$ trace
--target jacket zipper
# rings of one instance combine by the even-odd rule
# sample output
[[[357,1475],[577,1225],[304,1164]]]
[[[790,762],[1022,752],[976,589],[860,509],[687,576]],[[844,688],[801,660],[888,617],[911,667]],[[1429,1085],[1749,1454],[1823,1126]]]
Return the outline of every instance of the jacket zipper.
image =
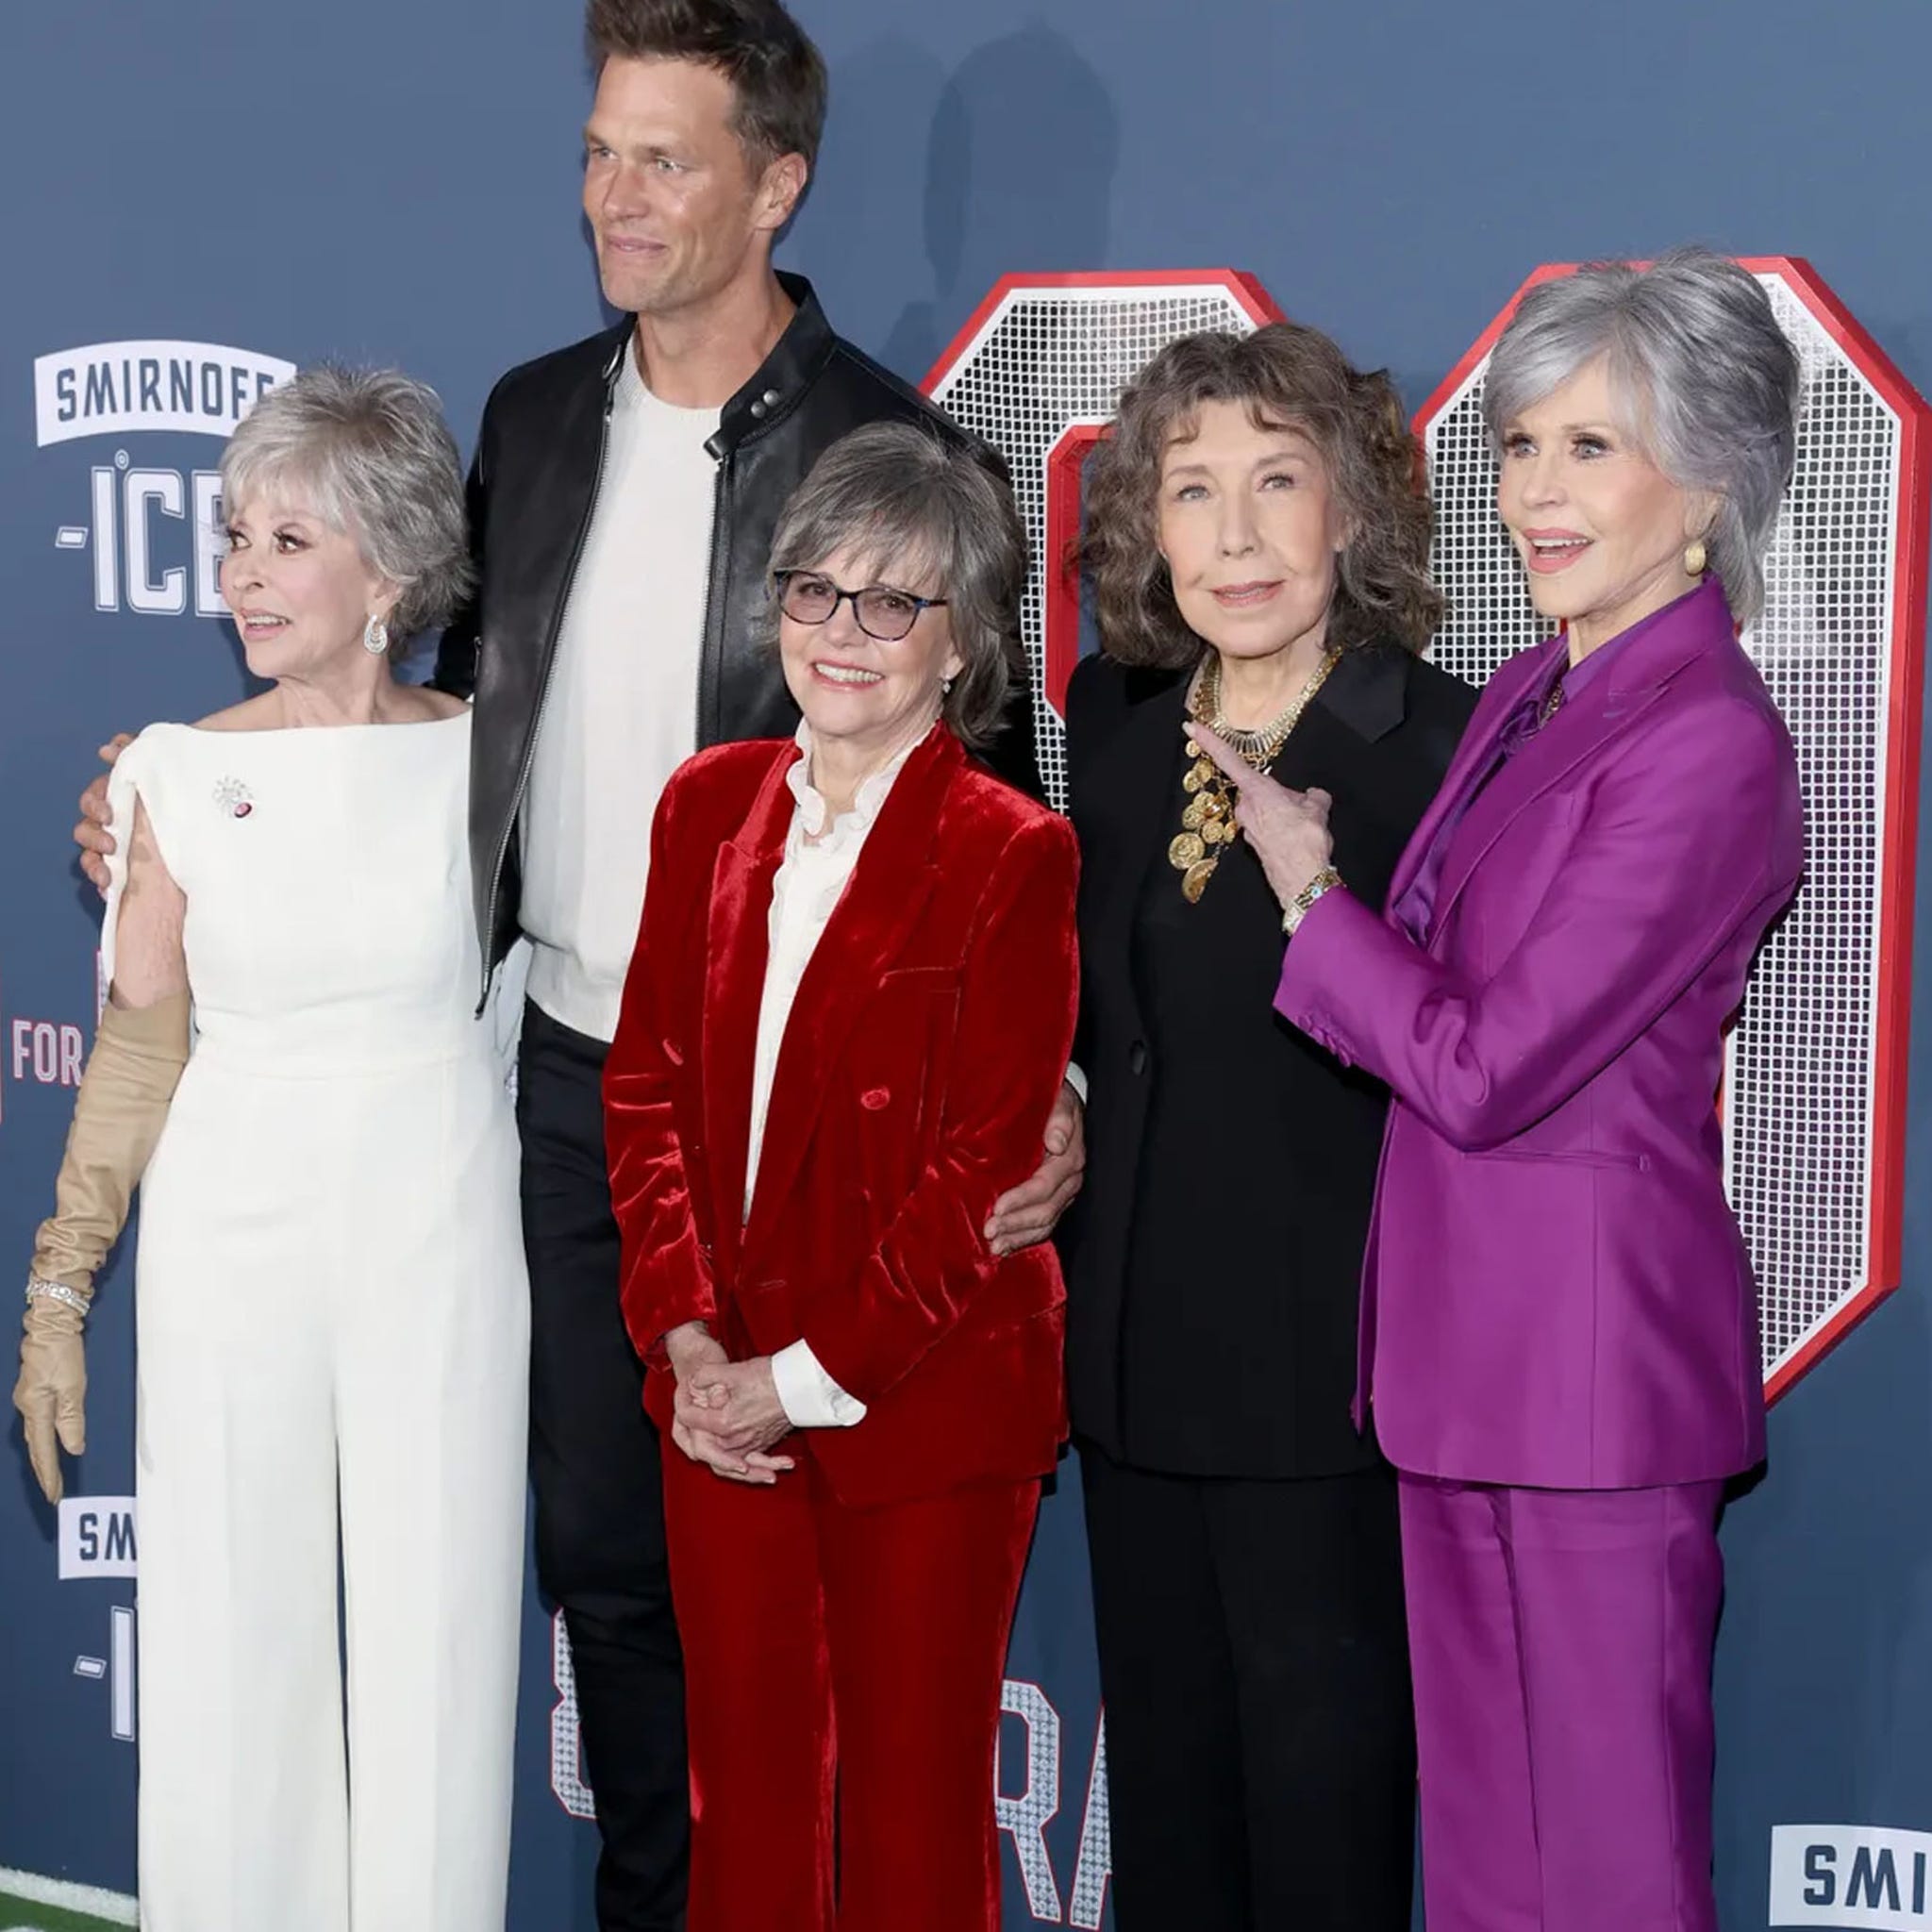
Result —
[[[695,750],[708,749],[706,720],[708,677],[713,687],[716,702],[713,707],[722,716],[723,639],[711,635],[711,620],[718,583],[722,536],[728,530],[725,513],[731,468],[738,452],[764,439],[785,419],[771,419],[728,445],[716,449],[717,470],[714,481],[713,524],[703,627],[701,631],[701,660],[695,721]],[[722,444],[723,429],[722,425],[716,440]]]
[[[725,528],[726,477],[733,452],[728,450],[719,453],[714,479],[713,519],[704,615],[701,629],[701,658],[694,723],[694,751],[707,748],[706,713],[709,700],[715,696],[714,709],[722,708],[722,692],[708,693],[708,685],[721,685],[723,671],[723,639],[712,640],[711,622],[720,567],[721,534]]]
[[[481,988],[476,1013],[479,1018],[487,1006],[494,967],[490,958],[508,841],[514,834],[533,762],[553,674],[556,652],[565,616],[575,592],[576,573],[599,499],[606,463],[609,425],[614,405],[614,388],[608,388],[601,418],[595,476],[590,502],[578,529],[567,567],[565,593],[553,615],[544,646],[536,712],[510,804],[510,811],[496,850],[483,936],[484,958]]]

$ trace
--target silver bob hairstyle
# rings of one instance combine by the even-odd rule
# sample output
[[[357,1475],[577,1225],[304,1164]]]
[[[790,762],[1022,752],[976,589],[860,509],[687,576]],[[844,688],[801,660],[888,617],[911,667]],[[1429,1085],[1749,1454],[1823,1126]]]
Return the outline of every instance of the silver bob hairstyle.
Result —
[[[1618,262],[1594,263],[1533,289],[1522,301],[1492,352],[1485,380],[1483,412],[1492,442],[1499,448],[1507,425],[1589,363],[1603,357],[1625,431],[1663,474],[1681,489],[1712,492],[1721,505],[1705,544],[1735,618],[1742,624],[1757,616],[1764,602],[1762,560],[1793,465],[1800,377],[1799,362],[1756,277],[1729,258],[1701,248],[1681,248],[1644,267]]]
[[[1020,658],[1019,616],[1028,560],[1027,541],[1008,483],[988,452],[945,441],[931,427],[887,421],[857,428],[828,446],[790,498],[775,528],[769,566],[768,641],[775,645],[780,610],[774,579],[780,571],[816,571],[841,549],[858,553],[877,578],[910,570],[929,572],[944,600],[961,668],[941,708],[946,724],[969,746],[984,745],[997,731]]]
[[[475,581],[467,542],[463,479],[458,452],[433,390],[396,370],[353,370],[319,363],[266,392],[241,422],[225,446],[220,468],[226,514],[271,489],[286,492],[356,544],[365,563],[400,591],[388,618],[393,658],[404,654],[409,638],[445,623]]]

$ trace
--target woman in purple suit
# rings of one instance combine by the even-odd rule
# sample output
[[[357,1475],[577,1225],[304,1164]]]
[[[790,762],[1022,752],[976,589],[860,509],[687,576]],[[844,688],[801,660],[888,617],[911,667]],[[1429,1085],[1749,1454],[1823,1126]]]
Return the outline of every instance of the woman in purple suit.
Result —
[[[1500,463],[1499,500],[1540,611],[1564,627],[1498,670],[1394,877],[1386,918],[1352,895],[1332,867],[1327,798],[1259,781],[1197,725],[1203,746],[1242,788],[1238,814],[1283,906],[1289,945],[1274,1004],[1292,1024],[1394,1091],[1365,1277],[1359,1386],[1398,1472],[1418,1727],[1429,1932],[1712,1932],[1710,1663],[1723,1579],[1715,1529],[1724,1480],[1762,1458],[1764,1437],[1755,1285],[1722,1181],[1717,1092],[1724,1032],[1762,935],[1791,897],[1803,862],[1800,794],[1790,739],[1735,631],[1762,606],[1761,558],[1792,463],[1798,366],[1757,282],[1728,259],[1684,250],[1645,268],[1601,265],[1531,291],[1492,353],[1484,406]]]

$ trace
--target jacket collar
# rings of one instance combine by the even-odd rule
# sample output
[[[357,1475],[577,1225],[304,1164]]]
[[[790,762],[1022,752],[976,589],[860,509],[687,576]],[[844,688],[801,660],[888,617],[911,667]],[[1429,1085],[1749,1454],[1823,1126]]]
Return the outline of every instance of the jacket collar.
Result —
[[[1398,726],[1406,715],[1407,650],[1393,641],[1377,641],[1344,651],[1312,703],[1327,711],[1365,740],[1374,741]],[[1191,673],[1164,668],[1132,667],[1125,672],[1125,701],[1130,708],[1138,708],[1158,697],[1169,696],[1177,711],[1183,707]]]
[[[1406,715],[1407,650],[1394,642],[1378,642],[1345,651],[1314,700],[1314,706],[1330,713],[1366,741],[1374,742],[1400,725]]]
[[[722,408],[719,429],[707,441],[707,450],[715,458],[723,458],[747,438],[789,415],[832,356],[838,342],[808,279],[779,270],[776,278],[794,306],[793,316],[759,368]],[[602,377],[607,392],[613,391],[634,336],[635,318],[626,316],[603,338]]]
[[[1471,793],[1494,769],[1499,739],[1524,692],[1544,675],[1552,659],[1565,649],[1560,635],[1521,650],[1499,665],[1484,689],[1483,701],[1470,728],[1464,732],[1440,787],[1412,834],[1391,877],[1387,903],[1392,908],[1419,874],[1424,862],[1450,823],[1460,818]]]
[[[878,817],[895,781],[927,733],[909,741],[903,749],[859,785],[847,811],[835,817],[823,795],[810,780],[812,740],[809,724],[802,718],[793,738],[802,755],[785,770],[786,783],[797,808],[796,822],[806,836],[816,839],[830,831],[829,843],[835,846],[867,835]],[[937,720],[926,731],[938,728]],[[791,846],[788,830],[788,852]]]
[[[1474,805],[1443,866],[1431,917],[1432,933],[1439,934],[1464,886],[1506,827],[1644,712],[1684,667],[1711,649],[1735,647],[1735,625],[1722,590],[1714,576],[1601,647],[1616,654],[1576,699],[1505,764]],[[1498,680],[1521,663],[1522,669],[1493,707],[1474,763],[1462,767],[1455,792],[1446,781],[1436,807],[1481,781],[1494,767],[1498,741],[1517,699],[1566,645],[1560,634],[1498,669]],[[1442,815],[1434,807],[1408,849],[1419,863],[1424,834],[1440,828]],[[1401,884],[1414,874],[1406,858]]]
[[[1654,689],[1672,678],[1685,664],[1709,649],[1736,641],[1737,627],[1720,582],[1714,575],[1599,648],[1614,655],[1602,679],[1607,691],[1625,695]]]
[[[954,733],[941,727],[918,743],[900,770],[800,983],[776,1065],[743,1254],[748,1256],[774,1222],[807,1147],[830,1074],[885,969],[901,950],[938,880],[931,854],[945,795],[965,758]],[[710,967],[704,997],[705,1107],[711,1142],[716,1226],[724,1241],[734,1241],[743,1217],[751,1094],[758,1022],[768,958],[771,894],[795,807],[787,775],[796,759],[789,746],[773,762],[739,830],[719,851],[712,877],[708,934]]]

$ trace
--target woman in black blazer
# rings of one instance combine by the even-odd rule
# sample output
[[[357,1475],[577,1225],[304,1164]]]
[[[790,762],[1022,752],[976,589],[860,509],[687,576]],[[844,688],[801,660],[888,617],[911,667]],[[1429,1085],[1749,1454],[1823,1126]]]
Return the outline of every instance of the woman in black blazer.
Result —
[[[1441,609],[1425,574],[1432,515],[1398,399],[1385,375],[1357,374],[1320,333],[1280,323],[1245,337],[1200,334],[1164,349],[1131,386],[1089,471],[1086,564],[1104,651],[1074,675],[1067,708],[1071,811],[1080,841],[1081,1064],[1089,1074],[1087,1187],[1067,1226],[1069,1397],[1083,1474],[1107,1726],[1117,1919],[1122,1932],[1407,1932],[1413,1852],[1414,1751],[1393,1483],[1372,1437],[1351,1422],[1358,1287],[1386,1108],[1385,1090],[1341,1066],[1273,1013],[1286,922],[1254,856],[1233,828],[1231,793],[1182,737],[1191,712],[1286,785],[1333,800],[1338,869],[1377,901],[1450,760],[1475,692],[1418,658]]]

